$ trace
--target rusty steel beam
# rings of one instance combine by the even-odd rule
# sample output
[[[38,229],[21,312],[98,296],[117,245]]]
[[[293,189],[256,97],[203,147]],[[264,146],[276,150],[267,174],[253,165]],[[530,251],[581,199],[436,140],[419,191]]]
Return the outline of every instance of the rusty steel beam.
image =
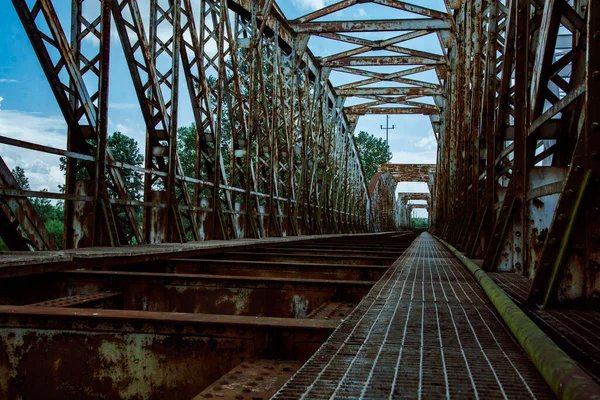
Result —
[[[385,66],[408,65],[432,65],[443,64],[445,60],[439,60],[416,56],[364,56],[360,57],[347,57],[339,59],[323,61],[323,66],[328,67],[359,66]]]
[[[193,259],[175,259],[165,262],[130,266],[126,269],[133,271],[156,272],[162,273],[167,272],[182,274],[204,274],[226,276],[250,276],[280,278],[307,279],[323,279],[365,281],[377,281],[387,269],[387,266],[381,266],[345,264],[311,263],[299,262],[295,260],[286,262],[273,262],[249,260]],[[349,250],[339,250],[339,253],[332,253],[332,251],[292,248],[288,249],[281,249],[281,251],[297,253],[303,251],[326,255],[349,254]]]
[[[439,114],[439,110],[432,108],[428,107],[412,108],[403,108],[399,107],[389,108],[379,107],[375,108],[347,109],[345,113],[350,114],[362,115],[373,114],[396,115],[416,114],[423,115],[428,115]]]
[[[431,183],[431,177],[435,172],[436,168],[436,164],[385,164],[380,166],[380,171],[390,172],[393,176],[396,182],[416,182]]]
[[[291,23],[294,30],[299,33],[314,34],[326,32],[366,32],[389,31],[429,30],[447,30],[451,29],[451,22],[447,20],[424,18],[417,18],[413,19],[389,20],[339,21],[325,22]]]
[[[166,313],[114,310],[0,306],[1,354],[12,372],[1,375],[0,396],[10,398],[21,396],[36,397],[41,393],[50,398],[69,396],[80,397],[84,387],[115,398],[131,398],[145,396],[191,398],[243,360],[271,357],[305,362],[338,325],[339,321],[174,313]],[[31,370],[42,371],[54,371],[52,378],[41,379],[39,374],[32,374]],[[27,353],[5,351],[28,342]],[[52,340],[53,346],[48,346],[48,340]],[[137,385],[131,386],[132,378]]]
[[[337,89],[336,92],[339,96],[349,97],[354,96],[400,95],[417,96],[419,97],[424,96],[432,96],[441,94],[439,90],[427,88],[403,87],[391,87],[379,88],[375,87],[373,88],[364,88],[342,89]]]
[[[222,253],[220,258],[231,260],[242,260],[252,256],[252,260],[261,261],[265,261],[284,262],[289,261],[310,262],[340,264],[363,265],[390,265],[398,258],[393,256],[363,255],[326,255],[299,253],[287,253],[283,254],[279,252],[272,253],[267,250],[249,253],[241,252]]]
[[[406,201],[412,201],[423,200],[429,202],[431,201],[431,194],[429,193],[398,193],[398,198],[403,200]]]

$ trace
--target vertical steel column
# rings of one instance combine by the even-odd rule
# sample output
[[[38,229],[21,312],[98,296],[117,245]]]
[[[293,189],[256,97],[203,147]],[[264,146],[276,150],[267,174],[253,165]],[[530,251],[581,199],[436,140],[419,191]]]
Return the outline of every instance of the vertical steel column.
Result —
[[[527,191],[528,168],[527,155],[527,145],[528,109],[529,105],[528,96],[529,50],[529,25],[531,5],[529,0],[512,0],[517,3],[515,8],[516,14],[515,50],[514,63],[515,67],[514,104],[514,150],[513,173],[511,180],[512,189],[516,200],[514,214],[514,233],[512,239],[514,255],[513,260],[513,265],[516,271],[522,271],[528,263],[528,247],[529,243],[527,226],[528,222]]]

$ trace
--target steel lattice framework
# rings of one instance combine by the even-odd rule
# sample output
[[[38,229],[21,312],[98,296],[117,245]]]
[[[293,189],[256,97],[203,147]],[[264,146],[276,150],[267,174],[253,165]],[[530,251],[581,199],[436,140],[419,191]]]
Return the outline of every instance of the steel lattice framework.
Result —
[[[598,169],[598,103],[600,18],[598,1],[515,0],[509,1],[488,0],[464,2],[455,10],[457,33],[450,55],[453,72],[445,84],[450,106],[443,111],[445,130],[440,140],[435,199],[436,224],[435,231],[474,257],[483,257],[486,270],[512,271],[525,275],[533,281],[528,301],[543,307],[563,302],[598,306],[600,295],[598,228],[599,224]]]
[[[487,270],[516,271],[534,281],[529,300],[544,307],[564,300],[596,305],[600,298],[600,198],[598,190],[599,154],[597,109],[600,78],[600,19],[598,2],[582,0],[444,0],[444,12],[399,0],[343,0],[294,20],[287,20],[273,0],[150,0],[148,14],[142,13],[137,0],[73,0],[71,21],[59,20],[52,0],[12,0],[68,125],[68,144],[64,150],[2,137],[0,143],[63,156],[67,159],[65,193],[23,191],[0,158],[1,236],[12,250],[56,249],[55,243],[27,198],[48,197],[65,201],[65,247],[78,247],[329,233],[366,232],[396,226],[400,218],[388,171],[399,180],[405,167],[383,166],[369,192],[352,136],[359,116],[369,114],[420,114],[429,116],[438,144],[438,165],[413,165],[419,180],[430,185],[433,231],[473,257],[483,258]],[[109,61],[115,50],[124,53],[146,127],[145,164],[143,168],[115,161],[107,147]],[[187,177],[177,152],[178,107],[189,96],[197,132],[195,172]],[[407,15],[402,19],[338,21],[334,14],[361,3],[372,3]],[[307,47],[311,36],[343,44],[351,49],[317,58]],[[122,176],[124,168],[144,176],[143,200],[129,199]],[[433,35],[441,45],[439,54],[414,48],[414,40]],[[329,79],[334,72],[354,75],[358,80],[335,87]],[[114,22],[122,49],[111,43],[111,27]],[[379,40],[368,39],[368,32],[389,32],[389,37]],[[396,67],[391,73],[372,70],[379,66]],[[425,72],[434,73],[435,80],[418,78]],[[362,102],[346,106],[349,96]]]

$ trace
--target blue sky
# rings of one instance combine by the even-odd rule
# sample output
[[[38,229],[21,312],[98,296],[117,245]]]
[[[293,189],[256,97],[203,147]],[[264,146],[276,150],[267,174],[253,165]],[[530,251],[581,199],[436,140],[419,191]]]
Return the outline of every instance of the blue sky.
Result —
[[[0,10],[0,102],[0,135],[48,145],[62,149],[66,148],[66,129],[64,121],[45,77],[13,7],[11,1],[0,1]],[[118,130],[136,139],[143,149],[145,138],[145,128],[120,44],[115,36],[111,58],[111,67],[109,128],[110,132]],[[436,144],[428,117],[413,115],[391,117],[389,122],[397,127],[390,133],[390,146],[394,156],[393,162],[404,163],[435,163]],[[33,190],[46,189],[56,191],[57,185],[63,182],[63,174],[58,168],[58,157],[19,149],[0,144],[0,153],[11,169],[20,164],[26,171]],[[406,13],[373,4],[358,4],[327,18],[344,20],[390,18],[411,18]],[[279,6],[290,20],[337,1],[325,0],[276,0]],[[312,38],[309,47],[317,57],[332,54],[352,48],[342,43],[320,38]],[[385,123],[385,116],[361,116],[357,129],[366,131],[380,137],[385,137],[385,133],[379,126]],[[440,46],[436,36],[431,35],[403,44],[416,49],[440,53]],[[181,96],[179,122],[182,127],[194,122],[187,96]],[[69,25],[70,0],[53,1],[64,27]],[[331,79],[335,86],[358,79],[343,73],[333,72]],[[423,0],[413,3],[442,11],[446,10],[442,0]],[[392,34],[375,32],[362,34],[362,38],[381,39]],[[426,187],[414,185],[403,185],[400,189],[404,191],[426,191]],[[426,73],[415,77],[430,81],[435,77]],[[383,72],[387,70],[383,67],[372,67],[372,71]],[[361,101],[349,98],[346,104],[351,105]],[[140,1],[140,6],[143,11],[145,1]]]

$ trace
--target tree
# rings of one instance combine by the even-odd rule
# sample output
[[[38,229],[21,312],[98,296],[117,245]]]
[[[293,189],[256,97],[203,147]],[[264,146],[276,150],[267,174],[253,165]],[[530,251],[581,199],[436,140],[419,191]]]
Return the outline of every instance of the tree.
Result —
[[[121,162],[135,166],[143,166],[144,158],[139,149],[137,141],[117,131],[110,135],[107,140],[107,144],[115,161]],[[130,199],[140,199],[140,194],[143,188],[143,180],[141,175],[125,168],[120,170],[120,172]]]
[[[375,136],[364,131],[360,131],[358,135],[355,138],[355,142],[364,171],[366,180],[368,184],[374,175],[377,173],[379,165],[388,163],[392,158],[392,154],[389,150],[389,145],[381,138],[376,138]]]
[[[428,226],[428,218],[415,217],[411,219],[412,225],[412,229],[415,231],[423,231],[427,230]]]
[[[189,177],[195,177],[196,153],[196,125],[194,123],[188,127],[180,127],[178,130],[177,144],[179,160],[185,175]]]
[[[25,174],[25,172],[20,166],[16,166],[12,171],[12,173],[17,182],[19,186],[22,190],[30,190],[30,187],[28,179]]]
[[[53,238],[59,248],[62,248],[63,225],[64,208],[59,204],[52,204],[52,200],[45,198],[29,198],[31,204]],[[22,190],[30,190],[30,184],[25,172],[20,166],[16,166],[12,171],[12,173]],[[42,192],[47,192],[47,189],[43,189]]]
[[[138,146],[138,142],[118,131],[116,131],[107,138],[107,144],[112,154],[115,161],[139,167],[143,166],[144,158]],[[137,173],[125,168],[120,170],[122,181],[123,179],[129,198],[138,200],[141,196],[140,195],[143,188],[143,178]],[[85,170],[82,169],[77,172],[77,179],[90,179]],[[60,157],[60,171],[66,171],[66,157]],[[59,188],[63,193],[65,189],[62,184]]]

